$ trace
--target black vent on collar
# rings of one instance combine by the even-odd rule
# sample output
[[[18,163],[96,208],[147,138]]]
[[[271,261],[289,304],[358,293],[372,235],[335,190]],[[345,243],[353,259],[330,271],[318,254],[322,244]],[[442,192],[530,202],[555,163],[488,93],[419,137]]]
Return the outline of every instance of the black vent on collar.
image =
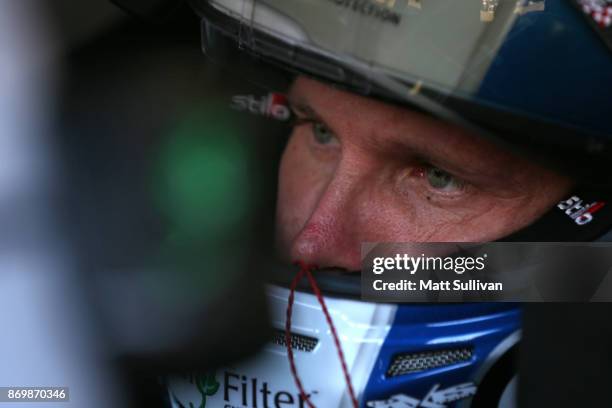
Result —
[[[395,355],[386,372],[386,377],[394,377],[406,374],[423,371],[469,361],[471,360],[474,350],[470,347],[462,347],[464,348],[447,349],[409,353]]]
[[[308,336],[294,333],[291,333],[291,346],[293,350],[297,350],[307,352],[312,352],[318,344],[318,339],[313,337]],[[286,347],[285,334],[284,330],[275,330],[271,342],[280,346]]]

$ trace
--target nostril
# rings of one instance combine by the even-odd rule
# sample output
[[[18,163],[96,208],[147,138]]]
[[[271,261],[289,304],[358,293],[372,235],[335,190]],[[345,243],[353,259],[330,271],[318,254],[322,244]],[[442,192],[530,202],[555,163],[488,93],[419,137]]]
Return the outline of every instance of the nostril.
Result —
[[[361,244],[360,240],[361,234],[355,233],[347,225],[351,222],[341,215],[333,217],[323,217],[320,212],[317,217],[313,216],[292,241],[289,250],[289,259],[293,261],[299,260],[310,265],[316,265],[320,268],[336,267],[351,270],[359,269],[361,261]],[[355,227],[355,221],[350,227]]]
[[[292,260],[300,260],[305,263],[309,264],[320,263],[319,258],[324,251],[326,246],[329,247],[327,238],[324,233],[321,232],[321,228],[317,226],[309,226],[302,230],[293,242],[290,255]]]
[[[353,271],[360,269],[361,259],[360,247],[359,242],[334,240],[300,236],[293,244],[290,253],[290,258],[292,262],[299,266],[304,265],[308,266],[315,270]]]

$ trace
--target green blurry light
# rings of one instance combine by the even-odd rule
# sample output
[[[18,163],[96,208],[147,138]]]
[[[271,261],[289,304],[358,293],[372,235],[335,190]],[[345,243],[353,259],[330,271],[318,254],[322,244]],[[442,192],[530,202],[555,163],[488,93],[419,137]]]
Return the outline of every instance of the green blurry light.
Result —
[[[197,114],[191,115],[184,119],[170,132],[166,141],[160,152],[155,190],[162,210],[170,221],[173,239],[195,239],[217,240],[234,235],[248,216],[252,203],[254,180],[255,175],[249,173],[250,150],[240,132],[228,116],[222,113],[201,109]]]

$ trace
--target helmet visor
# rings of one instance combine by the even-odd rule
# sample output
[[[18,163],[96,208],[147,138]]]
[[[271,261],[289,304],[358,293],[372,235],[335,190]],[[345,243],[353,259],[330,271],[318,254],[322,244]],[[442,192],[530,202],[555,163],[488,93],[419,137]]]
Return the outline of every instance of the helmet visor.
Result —
[[[376,78],[383,75],[414,87],[424,87],[435,90],[440,94],[459,93],[469,95],[476,91],[518,14],[517,1],[473,0],[459,2],[451,0],[429,0],[426,8],[417,0],[294,0],[212,0],[206,4],[220,15],[233,21],[237,30],[232,33],[243,49],[295,69],[367,91],[375,84],[380,85]]]

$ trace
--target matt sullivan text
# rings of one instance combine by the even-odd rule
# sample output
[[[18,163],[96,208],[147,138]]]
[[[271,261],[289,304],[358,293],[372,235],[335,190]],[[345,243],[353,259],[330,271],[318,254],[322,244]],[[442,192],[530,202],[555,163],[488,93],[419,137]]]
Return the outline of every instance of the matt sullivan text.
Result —
[[[393,282],[385,282],[382,280],[373,280],[373,290],[378,291],[421,291],[425,290],[430,291],[503,291],[503,284],[500,282],[483,282],[477,279],[462,281],[458,279],[453,281],[447,280],[438,281],[430,280],[420,280],[417,282],[404,279]]]

